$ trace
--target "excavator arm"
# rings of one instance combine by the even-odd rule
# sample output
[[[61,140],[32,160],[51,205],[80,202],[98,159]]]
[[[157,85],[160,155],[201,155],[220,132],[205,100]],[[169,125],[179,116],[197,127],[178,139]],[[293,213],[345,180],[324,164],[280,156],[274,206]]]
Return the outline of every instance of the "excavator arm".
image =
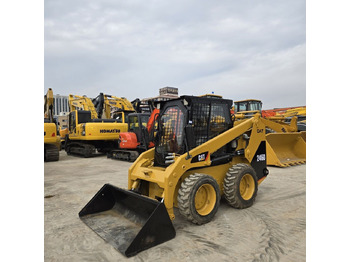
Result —
[[[54,101],[53,92],[51,88],[49,88],[46,95],[44,97],[44,118],[50,119],[49,120],[49,122],[51,123],[55,122],[53,120],[53,113]]]
[[[54,120],[54,115],[53,111],[54,107],[54,100],[53,91],[50,87],[44,97],[44,162],[51,161],[55,161],[59,160],[60,138],[57,134],[57,128],[56,124]]]
[[[110,95],[104,95],[104,110],[106,118],[112,118],[112,115],[116,112],[120,111],[124,111],[135,112],[134,108],[130,101],[128,100],[124,97],[118,97]]]
[[[77,110],[83,110],[90,111],[91,113],[91,118],[93,119],[97,119],[98,117],[95,107],[91,99],[85,96],[81,96],[75,95],[70,94],[69,97],[68,101],[70,109],[71,112]]]

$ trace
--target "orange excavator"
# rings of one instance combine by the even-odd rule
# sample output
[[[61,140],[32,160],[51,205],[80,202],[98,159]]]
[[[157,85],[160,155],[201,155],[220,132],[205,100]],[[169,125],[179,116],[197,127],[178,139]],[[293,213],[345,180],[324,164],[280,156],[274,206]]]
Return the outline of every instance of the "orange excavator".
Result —
[[[155,108],[151,114],[147,113],[132,113],[128,115],[128,132],[121,132],[119,138],[118,145],[118,149],[116,149],[107,154],[107,157],[119,160],[124,160],[132,162],[136,160],[139,154],[153,147],[154,147],[155,130],[159,113],[159,109]]]

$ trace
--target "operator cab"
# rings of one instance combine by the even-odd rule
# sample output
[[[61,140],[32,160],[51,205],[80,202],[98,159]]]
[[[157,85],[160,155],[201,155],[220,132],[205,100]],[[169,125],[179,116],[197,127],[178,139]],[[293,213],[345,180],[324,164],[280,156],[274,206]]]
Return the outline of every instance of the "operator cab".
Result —
[[[137,140],[138,141],[142,141],[142,138],[145,137],[141,134],[144,133],[148,136],[147,131],[147,125],[150,115],[149,113],[130,113],[128,116],[128,132],[132,132],[136,134]]]
[[[69,123],[68,121],[69,130],[71,133],[74,132],[75,129],[77,124],[91,122],[91,113],[90,111],[82,110],[75,110],[69,113]]]
[[[182,96],[178,99],[171,100],[161,104],[160,113],[158,120],[158,130],[155,142],[155,165],[162,166],[167,166],[170,162],[166,160],[172,155],[181,155],[202,144],[227,130],[233,126],[230,111],[232,104],[232,100],[203,97],[187,96]],[[226,153],[226,146],[218,150],[216,154]]]
[[[241,113],[249,111],[260,112],[261,112],[262,108],[262,104],[261,100],[249,99],[245,100],[237,101],[234,102],[234,112],[237,113]]]

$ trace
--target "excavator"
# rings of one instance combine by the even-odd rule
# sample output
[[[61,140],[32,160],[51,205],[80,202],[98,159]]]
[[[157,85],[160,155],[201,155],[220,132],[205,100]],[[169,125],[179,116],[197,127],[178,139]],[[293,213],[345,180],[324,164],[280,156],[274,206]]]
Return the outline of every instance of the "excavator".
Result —
[[[44,97],[44,161],[46,162],[55,161],[59,161],[60,142],[60,138],[57,134],[57,127],[53,116],[54,100],[53,95],[53,91],[50,87]]]
[[[128,115],[128,132],[124,132],[120,133],[118,145],[119,145],[118,149],[113,150],[106,156],[113,159],[130,161],[131,162],[135,161],[139,155],[141,153],[153,147],[154,147],[155,127],[156,123],[159,113],[159,109],[155,108],[150,115],[149,113],[132,113]]]
[[[155,138],[155,146],[141,154],[129,169],[127,190],[106,183],[79,212],[80,219],[104,240],[127,257],[133,256],[142,251],[174,238],[176,234],[172,221],[175,217],[174,208],[178,208],[180,214],[190,222],[199,225],[210,223],[219,209],[220,199],[224,198],[229,205],[238,209],[248,208],[252,206],[257,196],[258,186],[268,175],[268,170],[266,166],[266,153],[265,126],[259,113],[237,125],[233,123],[230,112],[233,100],[190,96],[182,96],[177,99],[167,101],[158,105],[159,112],[157,131]]]
[[[118,97],[101,93],[96,97],[92,101],[94,105],[99,119],[103,118],[106,119],[116,119],[118,123],[127,123],[127,119],[128,114],[133,113],[135,113],[135,110],[131,102],[124,97]]]
[[[69,103],[70,109],[68,125],[68,133],[65,138],[65,150],[68,155],[72,154],[76,154],[88,157],[95,155],[96,151],[103,153],[107,153],[113,149],[117,148],[118,145],[119,133],[127,131],[127,123],[123,122],[119,123],[116,119],[99,119],[93,103],[89,97],[73,95],[69,94]]]
[[[295,114],[285,115],[271,114],[271,112],[262,110],[262,101],[255,99],[248,99],[234,102],[234,112],[233,116],[235,119],[235,125],[250,118],[257,113],[262,113],[262,120],[267,128],[266,133],[267,163],[267,165],[272,166],[285,167],[302,164],[306,163],[306,132],[302,128],[300,131],[300,118]],[[306,117],[306,110],[305,112],[305,119]]]
[[[98,118],[104,117],[108,119],[116,119],[117,122],[128,123],[128,131],[119,133],[118,148],[107,153],[107,157],[120,160],[124,160],[133,162],[139,155],[142,152],[154,146],[153,141],[153,136],[150,132],[155,122],[156,113],[160,111],[156,109],[154,110],[154,101],[147,104],[148,113],[143,111],[144,105],[141,106],[141,102],[138,98],[130,102],[125,98],[113,96],[100,93],[97,97],[92,100],[93,103],[97,112]],[[151,115],[149,112],[154,112]]]

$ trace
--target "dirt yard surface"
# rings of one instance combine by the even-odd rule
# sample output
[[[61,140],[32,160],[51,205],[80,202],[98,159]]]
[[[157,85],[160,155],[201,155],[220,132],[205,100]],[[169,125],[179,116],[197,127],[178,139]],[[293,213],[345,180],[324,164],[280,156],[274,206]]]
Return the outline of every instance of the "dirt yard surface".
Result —
[[[45,181],[44,188],[45,195],[44,204],[45,261],[219,261],[306,261],[306,165],[302,165],[285,168],[269,167],[270,174],[259,187],[257,198],[253,206],[247,209],[241,210],[234,209],[222,200],[215,218],[210,223],[198,226],[187,221],[175,210],[176,217],[173,222],[176,232],[176,238],[140,253],[133,257],[126,258],[109,244],[102,239],[80,220],[78,213],[106,182],[118,187],[126,188],[128,169],[132,163],[108,159],[105,155],[91,158],[82,158],[74,156],[67,156],[65,152],[60,151],[60,161],[45,163],[44,170]]]

